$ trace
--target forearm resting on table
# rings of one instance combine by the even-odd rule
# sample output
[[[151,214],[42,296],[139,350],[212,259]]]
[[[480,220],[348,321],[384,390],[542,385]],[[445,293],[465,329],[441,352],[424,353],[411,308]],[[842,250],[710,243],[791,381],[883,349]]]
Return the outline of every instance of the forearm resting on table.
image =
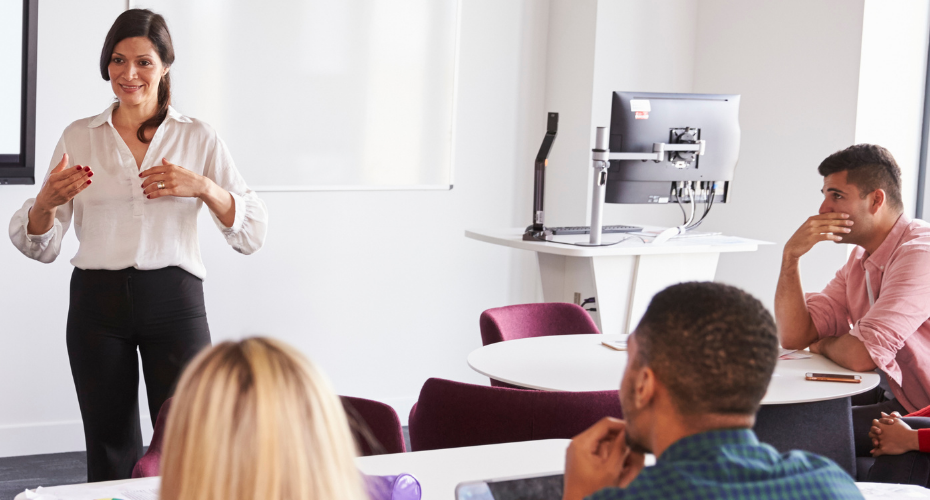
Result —
[[[776,291],[775,302],[775,316],[780,344],[787,349],[805,349],[819,338],[807,307],[799,275],[798,260],[784,257]]]
[[[201,198],[208,207],[226,228],[232,227],[235,221],[235,202],[233,197],[230,193],[210,180]]]
[[[822,354],[831,360],[843,367],[854,371],[863,372],[871,371],[877,368],[866,347],[859,339],[849,334],[845,334],[838,337],[826,337],[819,342],[819,349]]]
[[[31,235],[42,235],[46,233],[53,227],[55,214],[57,207],[47,208],[34,204],[29,210],[27,214],[28,221],[27,228],[27,233]]]

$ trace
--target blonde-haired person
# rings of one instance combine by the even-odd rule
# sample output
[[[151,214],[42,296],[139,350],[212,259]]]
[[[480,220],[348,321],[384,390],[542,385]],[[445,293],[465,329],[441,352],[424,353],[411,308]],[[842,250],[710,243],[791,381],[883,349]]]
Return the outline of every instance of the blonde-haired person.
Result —
[[[362,477],[354,465],[356,451],[344,409],[324,375],[300,353],[283,343],[268,338],[251,338],[236,342],[223,342],[199,354],[181,377],[168,419],[161,465],[162,480],[160,498],[166,500],[358,500],[367,499]]]

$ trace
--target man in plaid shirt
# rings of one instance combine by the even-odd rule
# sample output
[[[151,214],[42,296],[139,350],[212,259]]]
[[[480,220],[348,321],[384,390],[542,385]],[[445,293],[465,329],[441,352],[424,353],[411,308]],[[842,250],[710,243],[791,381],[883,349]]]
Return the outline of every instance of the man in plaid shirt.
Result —
[[[774,319],[758,300],[736,288],[714,283],[686,283],[666,288],[653,299],[628,344],[628,361],[619,392],[625,420],[605,418],[572,440],[567,452],[563,500],[704,499],[803,499],[863,499],[852,478],[830,460],[808,452],[796,451],[780,455],[773,447],[759,442],[751,428],[777,361],[778,341]],[[655,466],[643,468],[645,452],[651,452],[658,458]]]

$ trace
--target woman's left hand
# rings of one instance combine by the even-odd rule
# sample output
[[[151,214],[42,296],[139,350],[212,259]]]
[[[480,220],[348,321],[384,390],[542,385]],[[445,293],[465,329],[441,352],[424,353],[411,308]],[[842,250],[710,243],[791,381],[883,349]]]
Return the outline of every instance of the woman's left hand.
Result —
[[[150,199],[155,199],[164,196],[187,197],[201,197],[208,188],[209,179],[184,168],[169,162],[163,157],[161,166],[155,166],[144,171],[139,174],[143,181],[142,185],[143,193]]]

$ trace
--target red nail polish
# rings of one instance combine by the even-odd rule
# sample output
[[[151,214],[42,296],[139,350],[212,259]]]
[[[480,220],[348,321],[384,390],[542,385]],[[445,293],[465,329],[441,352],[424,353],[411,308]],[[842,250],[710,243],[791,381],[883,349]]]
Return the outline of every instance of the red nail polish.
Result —
[[[87,182],[88,185],[92,183],[91,179],[90,181],[89,179]]]
[[[148,197],[146,198],[151,199],[151,196],[149,195],[146,196]]]
[[[85,166],[84,169],[86,171],[90,172],[90,170],[91,170],[89,166]]]
[[[92,177],[94,174],[93,172],[89,172],[88,175],[88,177]]]
[[[142,176],[141,172],[139,175],[140,179]]]
[[[82,166],[78,165],[76,167],[77,170],[81,170],[82,168]]]

